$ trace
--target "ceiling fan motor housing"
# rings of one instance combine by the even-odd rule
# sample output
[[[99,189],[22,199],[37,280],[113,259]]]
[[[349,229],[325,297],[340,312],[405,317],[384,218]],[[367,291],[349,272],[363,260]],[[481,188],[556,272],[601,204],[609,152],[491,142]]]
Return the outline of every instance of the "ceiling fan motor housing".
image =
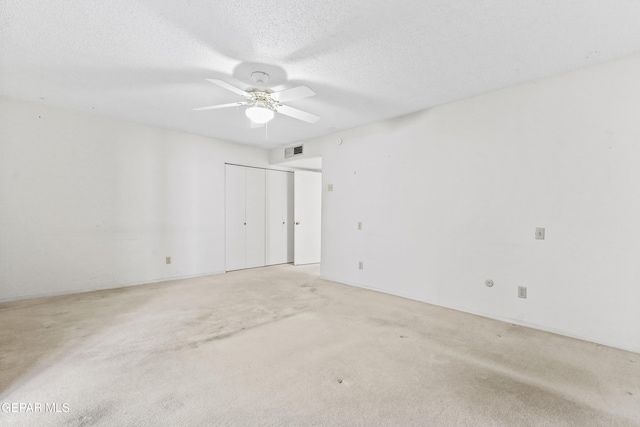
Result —
[[[279,104],[271,97],[269,93],[264,91],[255,90],[247,92],[251,95],[251,98],[248,100],[250,104],[256,106],[256,107],[267,108],[271,110],[275,111]]]
[[[268,81],[270,76],[267,73],[259,71],[254,71],[251,75],[252,80],[257,84],[262,85],[266,84]]]

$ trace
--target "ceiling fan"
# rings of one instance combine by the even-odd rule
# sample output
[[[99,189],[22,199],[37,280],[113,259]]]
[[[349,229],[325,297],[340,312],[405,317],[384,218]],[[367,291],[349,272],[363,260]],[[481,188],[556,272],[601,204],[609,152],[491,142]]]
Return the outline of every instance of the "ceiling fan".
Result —
[[[194,108],[193,111],[199,111],[244,106],[249,106],[245,111],[246,116],[250,118],[253,124],[263,125],[273,119],[275,112],[310,123],[314,123],[318,121],[320,117],[316,115],[282,104],[285,102],[303,98],[315,95],[313,91],[306,86],[301,86],[276,92],[272,92],[267,89],[257,89],[243,90],[222,80],[216,79],[205,79],[208,81],[237,94],[245,98],[245,101],[202,107]],[[257,71],[251,74],[253,81],[258,85],[263,85],[268,80],[269,75],[263,72]]]

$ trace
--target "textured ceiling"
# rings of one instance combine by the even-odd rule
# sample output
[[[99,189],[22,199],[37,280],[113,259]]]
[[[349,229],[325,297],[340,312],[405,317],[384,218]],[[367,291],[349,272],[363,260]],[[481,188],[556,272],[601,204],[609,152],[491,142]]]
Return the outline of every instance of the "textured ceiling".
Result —
[[[0,95],[79,110],[259,146],[274,147],[405,114],[516,84],[640,52],[640,0],[530,0],[465,0],[375,1],[347,0],[303,1],[175,0],[65,0],[0,0]],[[271,74],[268,87],[274,91],[305,84],[317,93],[314,97],[291,101],[288,105],[322,116],[315,125],[279,115],[265,128],[252,129],[241,108],[194,112],[191,108],[243,100],[237,95],[204,80],[208,78],[222,79],[244,89],[254,86],[249,74],[257,70]]]

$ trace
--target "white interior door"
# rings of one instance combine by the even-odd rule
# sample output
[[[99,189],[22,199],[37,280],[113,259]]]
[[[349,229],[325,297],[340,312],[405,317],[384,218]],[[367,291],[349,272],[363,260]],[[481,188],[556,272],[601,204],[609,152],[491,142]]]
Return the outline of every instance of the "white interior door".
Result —
[[[293,201],[293,173],[289,172],[272,170],[266,170],[267,205],[266,212],[267,210],[266,225],[267,229],[266,238],[266,264],[270,265],[288,263],[293,262],[293,214],[294,210]]]
[[[230,165],[226,165],[225,176],[225,244],[226,260],[225,269],[228,271],[241,269],[245,268],[246,263],[245,242],[246,237],[245,214],[245,168],[238,166]]]
[[[266,265],[265,248],[265,235],[266,231],[265,220],[266,215],[265,211],[266,207],[266,174],[264,169],[252,168],[245,168],[245,178],[246,182],[245,191],[245,206],[246,230],[245,234],[246,252],[245,258],[246,262],[245,268],[252,268]]]
[[[294,235],[294,265],[315,263],[319,263],[321,254],[321,209],[322,187],[322,176],[320,172],[300,171],[294,171],[294,216],[295,220]]]

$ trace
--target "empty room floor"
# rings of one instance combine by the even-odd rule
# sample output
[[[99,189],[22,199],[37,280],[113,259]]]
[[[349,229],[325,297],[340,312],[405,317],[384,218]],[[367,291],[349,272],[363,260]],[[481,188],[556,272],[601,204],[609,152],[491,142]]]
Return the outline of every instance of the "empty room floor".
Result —
[[[578,426],[640,426],[640,354],[633,353],[319,279],[316,266],[302,268],[284,265],[235,272],[213,276],[56,297],[0,304],[0,426],[169,425],[173,426],[252,425],[281,425]]]

